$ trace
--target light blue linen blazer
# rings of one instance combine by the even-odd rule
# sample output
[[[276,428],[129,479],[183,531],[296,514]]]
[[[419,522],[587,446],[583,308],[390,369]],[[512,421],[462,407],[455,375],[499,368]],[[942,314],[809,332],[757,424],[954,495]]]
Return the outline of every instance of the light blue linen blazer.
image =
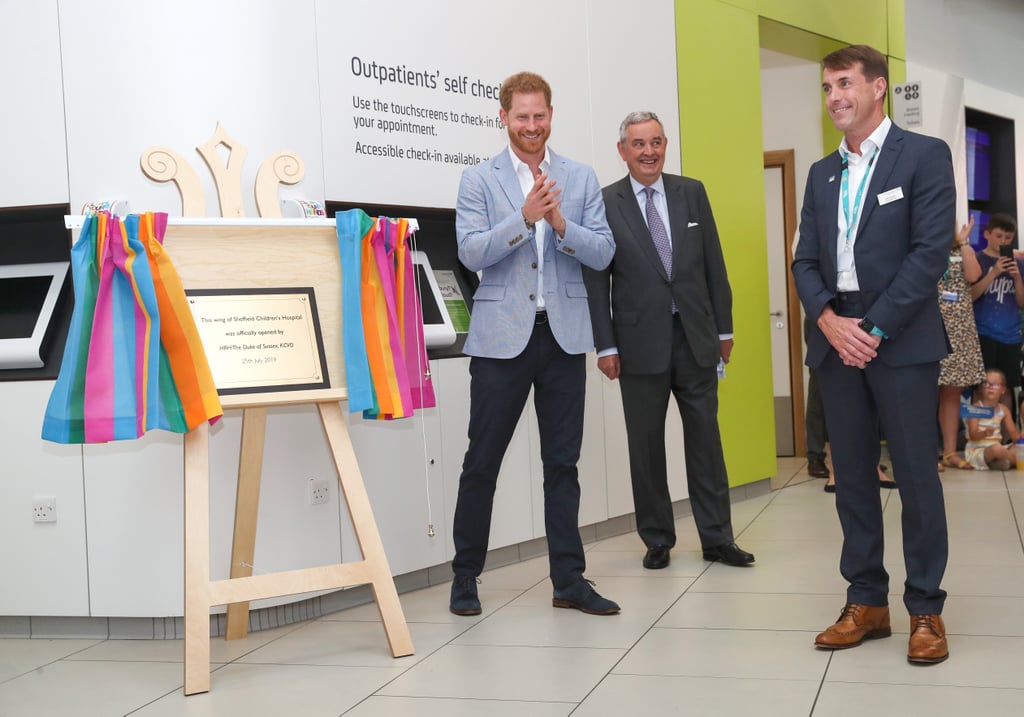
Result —
[[[469,334],[463,350],[467,355],[501,359],[517,357],[526,346],[535,325],[537,280],[537,254],[533,232],[527,230],[520,210],[525,200],[508,147],[495,156],[463,172],[456,205],[456,227],[459,259],[469,270],[481,272],[481,282],[475,293]],[[560,239],[550,227],[546,233],[544,253],[544,299],[552,333],[563,350],[571,354],[586,353],[595,347],[581,264],[597,270],[607,268],[616,248],[607,223],[600,185],[592,168],[558,155],[549,149],[550,177],[561,191],[561,211],[566,221],[565,237]]]

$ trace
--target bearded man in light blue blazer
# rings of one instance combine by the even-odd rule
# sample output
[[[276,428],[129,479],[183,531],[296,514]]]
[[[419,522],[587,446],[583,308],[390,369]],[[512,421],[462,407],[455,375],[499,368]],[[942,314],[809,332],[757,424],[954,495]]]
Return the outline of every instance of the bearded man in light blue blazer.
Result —
[[[534,392],[543,466],[544,509],[554,606],[602,615],[619,613],[619,605],[600,596],[584,577],[585,559],[578,527],[580,492],[577,469],[582,440],[586,378],[585,355],[594,345],[582,265],[603,270],[615,254],[599,185],[592,168],[554,154],[547,146],[552,114],[550,85],[539,75],[524,72],[512,76],[502,84],[500,118],[508,130],[509,146],[490,159],[464,171],[457,198],[456,219],[459,258],[468,269],[481,273],[464,351],[471,357],[469,445],[464,461],[453,528],[455,551],[450,611],[461,616],[482,612],[476,585],[486,557],[495,487],[501,463],[532,387]]]

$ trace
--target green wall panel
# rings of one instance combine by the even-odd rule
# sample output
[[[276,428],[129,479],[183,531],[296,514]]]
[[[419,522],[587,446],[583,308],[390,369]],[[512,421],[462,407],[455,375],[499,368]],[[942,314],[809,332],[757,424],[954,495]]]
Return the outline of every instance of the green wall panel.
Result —
[[[826,37],[843,40],[846,44],[855,43],[869,44],[883,51],[887,49],[889,43],[888,30],[888,16],[890,0],[859,0],[855,3],[820,0],[758,0],[756,4],[758,15]]]
[[[738,485],[774,475],[776,471],[768,299],[767,259],[762,155],[758,15],[729,3],[700,0],[681,0],[676,4],[681,157],[683,173],[702,180],[707,188],[722,241],[734,298],[735,349],[720,389],[720,425],[731,482]]]

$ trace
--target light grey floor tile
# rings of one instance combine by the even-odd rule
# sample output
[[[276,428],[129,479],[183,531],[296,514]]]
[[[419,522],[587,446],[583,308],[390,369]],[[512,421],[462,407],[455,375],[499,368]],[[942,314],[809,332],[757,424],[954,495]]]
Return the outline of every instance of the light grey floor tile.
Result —
[[[566,717],[576,708],[576,703],[554,702],[535,702],[468,699],[421,698],[374,696],[364,701],[351,710],[345,713],[345,717],[477,717],[484,715],[491,717]]]
[[[592,553],[603,551],[630,552],[636,553],[642,555],[646,548],[642,540],[636,532],[631,532],[605,539],[586,546],[589,562]]]
[[[492,587],[487,573],[485,573],[478,588],[484,614],[477,616],[459,616],[452,614],[449,609],[451,582],[405,593],[399,596],[406,622],[448,623],[469,626],[504,606],[523,593],[523,589],[497,589]],[[320,619],[324,621],[356,621],[380,623],[380,616],[375,602],[330,614]]]
[[[1019,542],[1010,543],[975,540],[972,535],[972,540],[959,539],[950,541],[949,548],[949,564],[953,564],[1024,567],[1024,550]]]
[[[692,676],[697,677],[736,677],[752,679],[789,680],[818,680],[825,672],[828,654],[817,650],[812,646],[815,632],[684,629],[653,628],[614,669],[615,674]]]
[[[969,715],[992,717],[1007,717],[1024,714],[1024,690],[935,686],[931,687],[903,684],[886,685],[882,684],[847,683],[826,682],[822,687],[812,717],[863,717],[867,715],[927,715],[931,717],[962,717]]]
[[[669,607],[672,601],[692,583],[693,579],[685,576],[667,577],[656,580],[639,577],[606,577],[593,581],[595,590],[602,595],[619,603],[624,609],[649,611],[653,609],[659,614]],[[576,611],[551,608],[553,592],[549,585],[543,584],[525,592],[508,606],[510,607],[531,606],[548,607],[560,614],[571,613]]]
[[[703,560],[701,551],[694,549],[689,550],[681,548],[672,549],[670,565],[665,568],[653,571],[643,568],[642,561],[647,549],[642,546],[635,551],[592,551],[587,554],[587,563],[586,576],[591,579],[598,580],[605,577],[640,577],[653,580],[659,578],[695,577],[703,573],[709,565]]]
[[[316,621],[240,658],[240,662],[255,664],[263,663],[407,668],[419,661],[462,632],[465,626],[431,623],[408,623],[415,651],[413,655],[396,658],[392,656],[382,624],[362,622]]]
[[[658,622],[656,627],[671,628],[696,628],[754,630],[799,630],[818,633],[834,622],[845,602],[845,593],[832,595],[705,593],[690,592],[682,596]]]
[[[614,598],[622,607],[621,614],[606,616],[587,615],[576,610],[552,608],[550,591],[535,589],[488,619],[469,629],[452,643],[463,645],[505,645],[616,648],[628,649],[662,616],[689,583],[689,579],[662,579],[655,581],[638,578],[606,578],[599,584],[602,594]]]
[[[966,471],[952,470],[948,468],[940,476],[946,495],[961,492],[1004,492],[1016,482],[1013,473],[1004,474],[996,471],[978,471],[972,470]]]
[[[184,662],[184,640],[144,640],[132,639],[130,640],[106,640],[66,658],[70,660],[133,661],[144,662]],[[304,623],[298,623],[284,627],[249,633],[247,637],[230,641],[220,637],[211,638],[210,643],[211,664],[219,664],[231,662],[254,650],[286,635],[302,627]]]
[[[228,716],[263,717],[279,717],[286,715],[309,717],[336,717],[355,705],[402,672],[398,668],[232,664],[213,673],[210,692],[185,697],[180,689],[166,695],[134,713],[131,717],[224,717]]]
[[[0,713],[6,717],[109,717],[113,715],[124,715],[145,705],[154,699],[181,687],[183,683],[183,671],[181,663],[128,662],[99,662],[62,660],[33,671],[0,685]]]
[[[819,685],[816,681],[770,680],[668,676],[623,675],[613,674],[603,680],[574,713],[574,717],[621,717],[625,715],[755,715],[759,717],[789,717],[809,714]]]
[[[1022,601],[1020,597],[1000,597],[968,596],[954,593],[947,599],[943,612],[943,619],[949,632],[960,635],[976,635],[1024,637],[1024,613],[1021,609]]]
[[[949,634],[950,659],[942,663],[928,666],[912,665],[906,661],[907,641],[905,636],[895,635],[891,638],[869,641],[855,649],[838,651],[834,654],[825,681],[894,684],[1007,688],[1020,688],[1024,663],[1024,638],[956,635]]]
[[[96,640],[25,638],[0,638],[0,683],[30,671],[87,649],[101,642]]]
[[[810,594],[845,594],[847,586],[838,571],[838,547],[835,560],[831,565],[795,562],[775,562],[759,556],[756,566],[745,568],[738,568],[717,564],[711,566],[689,589],[694,592],[716,592]]]
[[[544,647],[503,647],[448,645],[418,664],[379,691],[382,696],[455,697],[504,700],[580,702],[623,655],[624,650]]]
[[[943,582],[943,586],[951,596],[971,595],[988,596],[1024,597],[1024,566],[972,565],[957,563],[948,566]]]
[[[738,543],[740,537],[745,541],[776,540],[810,540],[840,542],[842,538],[841,527],[835,515],[826,513],[829,506],[823,506],[821,511],[801,516],[787,514],[783,511],[777,511],[774,518],[758,519],[737,538]]]
[[[509,590],[525,590],[531,588],[539,582],[547,580],[549,573],[549,565],[547,556],[542,556],[522,562],[485,571],[481,576],[481,587],[486,585],[488,589]]]

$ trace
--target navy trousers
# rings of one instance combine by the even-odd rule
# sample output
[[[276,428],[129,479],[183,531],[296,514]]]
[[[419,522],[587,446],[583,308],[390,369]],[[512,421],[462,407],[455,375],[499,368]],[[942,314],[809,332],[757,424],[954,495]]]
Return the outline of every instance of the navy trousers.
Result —
[[[584,354],[566,354],[557,343],[545,319],[540,318],[523,353],[511,359],[472,358],[470,364],[471,383],[470,392],[469,446],[464,460],[453,527],[454,550],[453,571],[456,576],[478,576],[483,570],[488,544],[494,495],[501,463],[532,387],[538,422],[543,474],[545,526],[549,550],[550,576],[556,590],[578,582],[586,566],[578,525],[580,490],[577,468],[583,435],[586,369]],[[526,480],[529,476],[510,476],[514,480]]]
[[[940,586],[948,558],[947,526],[942,486],[937,473],[938,438],[935,429],[938,400],[938,362],[906,366],[889,366],[875,358],[864,370],[844,365],[833,349],[817,369],[821,389],[836,478],[836,505],[844,536],[840,565],[841,574],[848,582],[847,602],[878,606],[888,604],[889,576],[883,565],[884,542],[881,500],[876,467],[880,456],[878,425],[886,437],[902,506],[903,553],[907,576],[903,603],[911,614],[941,614],[946,594]],[[836,310],[843,316],[863,316],[863,307],[848,304]]]

